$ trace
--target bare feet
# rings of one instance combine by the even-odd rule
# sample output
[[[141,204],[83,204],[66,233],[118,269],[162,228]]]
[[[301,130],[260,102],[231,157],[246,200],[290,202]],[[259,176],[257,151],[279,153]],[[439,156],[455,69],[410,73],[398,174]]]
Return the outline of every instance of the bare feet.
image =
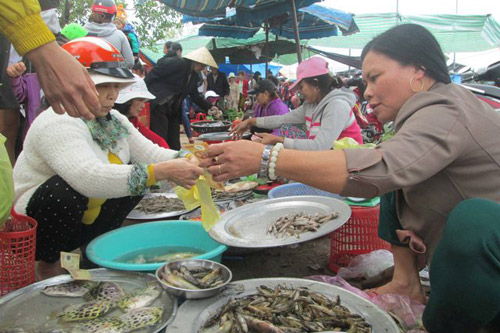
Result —
[[[391,294],[404,295],[415,301],[425,305],[427,301],[427,298],[420,284],[409,286],[398,282],[394,280],[384,285],[376,288],[365,290],[366,293],[370,294],[370,292],[378,295]]]
[[[35,265],[35,280],[38,281],[44,280],[55,276],[63,274],[67,274],[66,270],[63,269],[59,260],[57,262],[53,263],[49,263],[42,261],[37,261]]]

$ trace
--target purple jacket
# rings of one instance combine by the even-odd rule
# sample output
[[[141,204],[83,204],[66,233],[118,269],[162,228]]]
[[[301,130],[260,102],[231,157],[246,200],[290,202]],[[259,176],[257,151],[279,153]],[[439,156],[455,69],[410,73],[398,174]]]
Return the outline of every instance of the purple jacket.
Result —
[[[272,100],[266,105],[263,107],[257,103],[253,113],[253,118],[262,117],[272,116],[279,115],[283,115],[289,113],[290,111],[287,105],[284,104],[282,100],[279,97]],[[272,131],[272,134],[275,135],[280,136],[280,129],[278,128]]]
[[[26,118],[26,125],[25,134],[31,124],[41,111],[41,87],[38,80],[36,73],[28,73],[18,77],[14,78],[10,78],[11,87],[13,92],[16,97],[17,101],[21,104],[25,104]]]

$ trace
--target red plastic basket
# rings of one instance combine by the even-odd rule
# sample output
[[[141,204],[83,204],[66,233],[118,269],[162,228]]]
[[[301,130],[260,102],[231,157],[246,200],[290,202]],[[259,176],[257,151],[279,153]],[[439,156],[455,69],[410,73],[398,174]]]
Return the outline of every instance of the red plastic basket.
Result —
[[[35,261],[36,239],[36,231],[37,223],[33,218],[18,214],[12,208],[11,216],[4,226],[0,230],[0,296],[4,295],[10,292],[28,285],[35,282]]]
[[[340,228],[330,234],[331,246],[329,263],[328,266],[333,272],[337,273],[340,268],[348,265],[351,259],[361,254],[369,253],[375,250],[384,249],[390,250],[390,243],[383,240],[378,237],[379,210],[379,204],[375,207],[371,207],[351,206],[352,214],[348,221]]]

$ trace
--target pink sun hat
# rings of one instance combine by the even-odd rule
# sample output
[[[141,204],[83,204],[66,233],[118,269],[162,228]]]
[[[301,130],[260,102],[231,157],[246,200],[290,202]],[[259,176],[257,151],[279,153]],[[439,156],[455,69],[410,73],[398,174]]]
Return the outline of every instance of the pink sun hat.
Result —
[[[328,66],[328,62],[322,58],[318,57],[312,57],[304,61],[299,64],[297,70],[297,79],[295,83],[290,87],[291,91],[295,89],[302,79],[307,78],[314,77],[330,73]]]

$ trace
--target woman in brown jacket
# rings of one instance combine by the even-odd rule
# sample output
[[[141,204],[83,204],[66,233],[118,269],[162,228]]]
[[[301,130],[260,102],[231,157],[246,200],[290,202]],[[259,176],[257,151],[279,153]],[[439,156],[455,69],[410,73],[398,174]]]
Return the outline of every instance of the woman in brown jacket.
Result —
[[[282,149],[278,144],[272,148],[272,152],[277,152],[275,162],[261,163],[261,158],[268,148],[248,141],[241,141],[212,146],[204,163],[217,181],[225,180],[258,172],[271,178],[280,176],[346,196],[366,197],[383,196],[379,236],[392,243],[395,265],[393,280],[376,291],[380,294],[404,294],[424,304],[426,300],[421,288],[418,272],[426,263],[431,265],[431,294],[424,317],[424,323],[429,332],[472,332],[487,325],[500,325],[500,205],[500,116],[490,107],[464,88],[450,82],[444,56],[435,38],[423,27],[411,23],[390,29],[367,44],[362,53],[364,79],[367,85],[365,95],[379,120],[383,122],[394,121],[396,133],[392,139],[379,145],[374,149],[352,149],[317,152]]]

